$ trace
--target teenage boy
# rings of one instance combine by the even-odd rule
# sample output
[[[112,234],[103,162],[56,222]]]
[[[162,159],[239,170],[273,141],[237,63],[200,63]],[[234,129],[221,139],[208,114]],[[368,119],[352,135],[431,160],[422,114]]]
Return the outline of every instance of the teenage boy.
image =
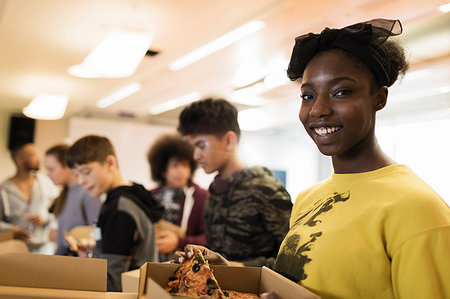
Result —
[[[90,135],[77,140],[69,149],[67,155],[67,160],[69,167],[73,168],[78,175],[79,183],[85,187],[92,197],[97,197],[104,193],[108,194],[106,200],[101,206],[97,225],[100,230],[101,240],[97,240],[97,257],[107,259],[108,279],[107,283],[108,291],[121,291],[121,273],[127,271],[138,268],[147,261],[157,261],[158,257],[155,242],[155,227],[153,223],[157,222],[162,216],[163,209],[143,186],[135,183],[129,183],[122,177],[113,145],[106,137]]]
[[[237,119],[237,109],[224,99],[206,99],[193,103],[180,113],[178,130],[194,147],[194,158],[201,167],[208,173],[219,172],[209,187],[210,196],[205,209],[205,221],[207,241],[207,247],[220,253],[229,260],[235,261],[233,265],[258,266],[269,266],[273,264],[281,243],[289,228],[289,221],[292,205],[289,195],[280,181],[273,177],[271,171],[264,167],[244,167],[237,154],[240,129]]]

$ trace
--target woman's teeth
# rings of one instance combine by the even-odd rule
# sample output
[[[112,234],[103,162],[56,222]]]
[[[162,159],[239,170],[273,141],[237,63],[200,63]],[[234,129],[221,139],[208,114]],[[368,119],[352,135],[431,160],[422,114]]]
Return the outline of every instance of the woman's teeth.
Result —
[[[324,136],[328,134],[333,133],[341,129],[343,127],[321,127],[319,128],[314,128],[314,131],[320,136]]]

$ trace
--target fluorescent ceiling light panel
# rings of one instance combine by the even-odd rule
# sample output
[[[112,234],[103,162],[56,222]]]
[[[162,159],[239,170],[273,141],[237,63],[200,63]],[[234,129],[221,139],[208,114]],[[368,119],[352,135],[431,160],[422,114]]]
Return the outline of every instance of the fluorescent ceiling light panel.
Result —
[[[96,105],[99,108],[104,108],[109,106],[134,94],[140,90],[141,88],[141,84],[137,83],[133,83],[126,86],[112,94],[99,100]]]
[[[446,3],[448,4],[441,5],[439,8],[440,11],[445,12],[445,13],[450,11],[450,3]]]
[[[63,118],[68,101],[68,96],[66,95],[44,94],[40,94],[35,97],[29,105],[23,108],[23,113],[30,118],[48,120],[53,120]]]
[[[81,64],[69,68],[69,73],[72,75],[85,78],[110,77],[114,78],[131,76],[135,71],[149,48],[154,35],[152,33],[144,31],[136,31],[114,30],[105,37],[101,42],[85,59]]]
[[[174,71],[182,69],[195,62],[221,49],[226,47],[256,31],[262,29],[265,25],[265,23],[261,21],[255,20],[233,30],[218,38],[183,56],[169,64],[169,68]]]
[[[200,100],[201,96],[201,94],[197,92],[193,92],[184,96],[170,100],[154,106],[149,110],[150,114],[155,115],[160,114],[164,112],[172,110],[185,105],[189,104],[198,100]]]

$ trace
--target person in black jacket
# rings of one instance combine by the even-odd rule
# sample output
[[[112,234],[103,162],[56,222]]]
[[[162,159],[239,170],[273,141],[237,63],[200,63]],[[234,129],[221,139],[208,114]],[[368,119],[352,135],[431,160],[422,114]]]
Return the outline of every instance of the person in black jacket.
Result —
[[[138,268],[147,261],[159,261],[155,243],[155,223],[161,219],[164,208],[153,198],[152,194],[141,185],[128,182],[122,177],[113,146],[107,138],[100,136],[88,135],[75,142],[69,149],[67,155],[67,163],[78,175],[79,183],[85,187],[92,197],[97,197],[104,193],[107,193],[106,201],[101,206],[98,221],[98,227],[101,233],[96,237],[101,239],[97,241],[97,257],[107,259],[108,275],[107,291],[121,291],[121,273],[127,271]],[[78,252],[80,256],[86,255],[87,247],[82,247]]]

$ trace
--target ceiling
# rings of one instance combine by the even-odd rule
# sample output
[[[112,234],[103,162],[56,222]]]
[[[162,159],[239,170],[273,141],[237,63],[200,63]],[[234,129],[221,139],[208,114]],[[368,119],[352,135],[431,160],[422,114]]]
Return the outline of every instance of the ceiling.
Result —
[[[421,70],[393,89],[391,94],[396,100],[384,116],[394,115],[408,107],[411,111],[435,110],[450,111],[450,15],[437,10],[446,0],[337,0],[333,1],[267,0],[250,1],[246,0],[132,0],[0,0],[0,111],[19,112],[39,93],[64,93],[70,97],[65,117],[77,115],[95,115],[113,117],[128,117],[149,122],[175,124],[180,108],[158,115],[149,115],[149,109],[156,105],[192,92],[199,92],[204,96],[219,96],[232,100],[232,92],[242,86],[262,79],[269,74],[286,68],[295,37],[303,33],[320,31],[324,26],[339,27],[379,17],[401,19],[405,31],[400,39],[408,49],[412,72]],[[150,29],[156,34],[150,48],[160,53],[155,56],[146,56],[132,76],[125,78],[103,79],[88,79],[73,77],[66,72],[69,67],[80,63],[102,38],[113,29],[124,26],[138,26]],[[237,103],[239,110],[256,107],[260,128],[283,126],[297,121],[298,99],[298,83],[290,83],[261,93],[257,104]],[[265,28],[179,71],[172,71],[167,67],[173,60],[254,19],[265,21]],[[139,92],[104,109],[95,107],[98,100],[132,82],[140,82],[143,87]],[[423,97],[427,97],[427,107],[423,108]]]

